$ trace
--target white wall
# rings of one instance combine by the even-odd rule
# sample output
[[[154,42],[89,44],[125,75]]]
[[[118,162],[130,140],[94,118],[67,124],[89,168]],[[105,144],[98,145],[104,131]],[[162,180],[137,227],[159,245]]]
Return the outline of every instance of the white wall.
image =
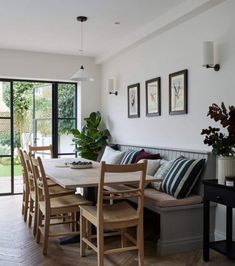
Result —
[[[90,73],[95,80],[94,82],[85,82],[78,85],[78,127],[82,119],[87,116],[90,112],[100,110],[100,66],[96,65],[93,58],[89,57],[73,56],[69,56],[53,54],[20,51],[12,50],[0,49],[0,78],[10,78],[33,79],[53,81],[53,80],[68,81],[74,72],[77,71],[81,64],[88,69]]]
[[[201,150],[212,150],[203,144],[203,138],[200,134],[202,128],[206,128],[214,123],[206,116],[209,106],[214,102],[220,104],[223,100],[226,105],[235,105],[235,15],[235,0],[228,0],[206,12],[185,22],[138,46],[121,54],[103,65],[102,74],[102,106],[105,120],[115,143],[151,146],[171,147]],[[188,114],[171,116],[167,113],[169,109],[168,92],[168,74],[183,69],[188,69]],[[161,92],[162,116],[149,118],[145,116],[145,92],[144,81],[159,76],[161,77],[162,87]],[[127,119],[127,85],[140,82],[141,118]],[[221,65],[221,70],[217,72],[202,67],[202,41],[211,40],[217,43],[217,60]],[[109,77],[116,77],[118,81],[118,96],[108,95],[106,82]],[[224,234],[225,217],[221,207],[217,212],[216,228],[218,233]]]
[[[113,137],[113,141],[119,143],[153,146],[160,146],[203,150],[208,149],[203,143],[203,139],[200,135],[201,129],[206,127],[212,123],[206,116],[210,104],[214,102],[219,103],[223,101],[227,104],[234,104],[235,92],[235,36],[234,32],[235,20],[234,14],[235,8],[235,1],[229,0],[206,12],[136,47],[124,53],[104,64],[102,74],[102,105],[105,119]],[[168,115],[168,77],[169,73],[175,72],[186,68],[188,69],[188,115]],[[161,76],[162,87],[161,91],[162,115],[159,117],[154,117],[150,118],[145,116],[145,80]],[[214,40],[217,44],[217,48],[219,57],[218,60],[221,64],[221,70],[218,72],[201,67],[202,63],[202,42],[206,40]],[[140,90],[141,114],[141,118],[127,119],[127,85],[140,82],[141,86]],[[108,95],[106,88],[107,79],[115,76],[118,80],[119,96]]]

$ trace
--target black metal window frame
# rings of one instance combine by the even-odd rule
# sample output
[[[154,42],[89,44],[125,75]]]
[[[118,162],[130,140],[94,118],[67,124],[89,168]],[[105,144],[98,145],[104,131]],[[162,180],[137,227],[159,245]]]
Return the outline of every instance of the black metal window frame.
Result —
[[[40,80],[36,80],[18,79],[0,78],[0,82],[10,82],[10,93],[11,97],[10,112],[10,117],[0,117],[2,119],[10,120],[10,129],[11,155],[0,155],[0,158],[11,158],[11,193],[0,193],[0,196],[13,195],[23,194],[21,193],[14,193],[14,101],[13,103],[14,96],[14,92],[13,90],[14,86],[14,82],[48,83],[52,85],[52,139],[53,153],[55,157],[61,156],[73,155],[77,156],[77,152],[71,153],[58,153],[58,84],[71,84],[75,86],[75,117],[65,119],[75,120],[75,127],[77,127],[77,83],[73,82],[60,81]]]

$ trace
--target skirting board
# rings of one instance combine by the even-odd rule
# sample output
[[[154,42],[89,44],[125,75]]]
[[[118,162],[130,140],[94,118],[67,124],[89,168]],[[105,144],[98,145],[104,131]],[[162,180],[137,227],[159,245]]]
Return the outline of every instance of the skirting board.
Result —
[[[162,256],[163,255],[175,254],[183,252],[191,251],[197,249],[201,249],[203,246],[203,237],[201,236],[197,237],[191,238],[178,239],[173,241],[163,241],[159,240],[157,244],[157,254]],[[211,240],[214,239],[214,234],[211,234],[210,237]]]

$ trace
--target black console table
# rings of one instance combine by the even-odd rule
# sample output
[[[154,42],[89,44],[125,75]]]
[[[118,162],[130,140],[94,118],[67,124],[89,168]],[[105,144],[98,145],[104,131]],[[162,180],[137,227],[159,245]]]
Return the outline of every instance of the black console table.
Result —
[[[203,235],[204,239],[203,244],[203,257],[204,261],[209,262],[209,250],[210,248],[219,252],[225,255],[231,259],[235,259],[235,243],[232,239],[232,232],[233,216],[232,209],[235,208],[235,187],[231,187],[223,185],[218,184],[218,180],[203,180],[204,188],[204,231]],[[220,241],[210,242],[209,237],[210,233],[210,223],[209,219],[210,215],[210,201],[218,203],[226,206],[226,240]]]

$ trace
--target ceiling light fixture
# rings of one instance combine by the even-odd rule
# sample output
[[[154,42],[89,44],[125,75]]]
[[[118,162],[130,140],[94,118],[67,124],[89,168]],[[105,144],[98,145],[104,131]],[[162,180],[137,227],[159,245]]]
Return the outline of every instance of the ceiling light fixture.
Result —
[[[76,81],[94,81],[93,77],[92,79],[91,77],[87,71],[85,71],[84,67],[82,64],[80,68],[71,78],[71,80]],[[88,18],[85,16],[78,16],[77,19],[77,21],[81,23],[81,40],[80,38],[81,44],[79,52],[80,50],[81,54],[84,50],[83,49],[83,23],[87,21]]]

